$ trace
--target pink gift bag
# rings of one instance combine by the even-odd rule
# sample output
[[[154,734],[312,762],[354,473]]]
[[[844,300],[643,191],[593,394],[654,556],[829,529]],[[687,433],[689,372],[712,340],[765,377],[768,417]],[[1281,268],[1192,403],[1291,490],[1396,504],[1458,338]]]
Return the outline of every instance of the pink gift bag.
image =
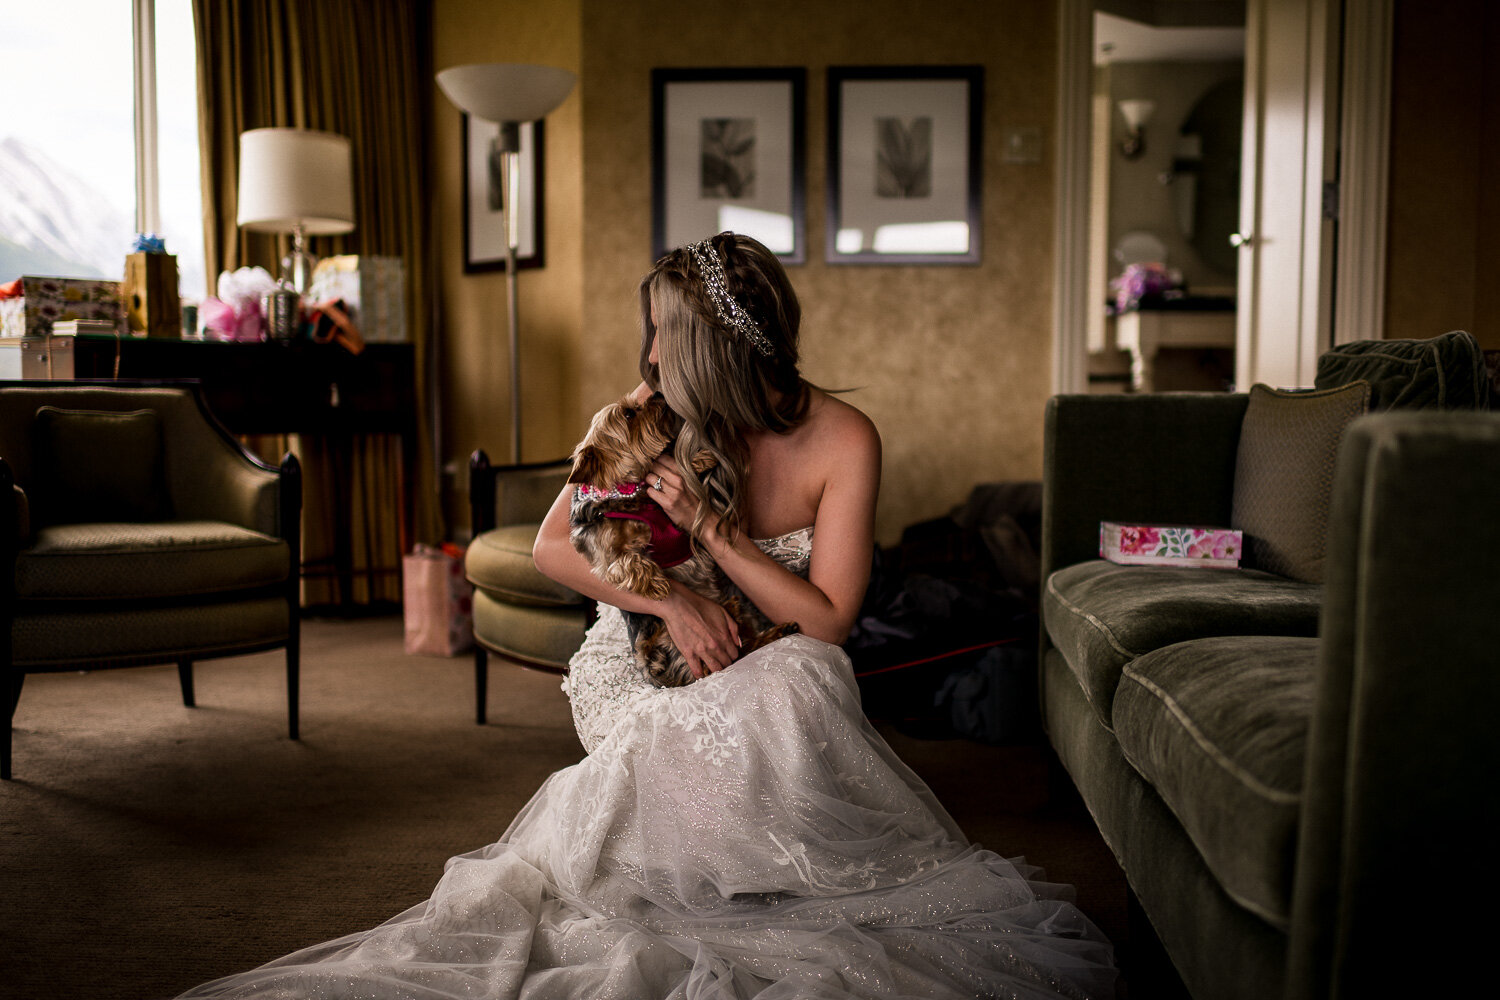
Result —
[[[472,616],[472,586],[464,576],[464,548],[446,543],[440,548],[418,544],[412,553],[403,557],[403,589],[405,650],[407,654],[454,656],[471,649],[473,645]]]

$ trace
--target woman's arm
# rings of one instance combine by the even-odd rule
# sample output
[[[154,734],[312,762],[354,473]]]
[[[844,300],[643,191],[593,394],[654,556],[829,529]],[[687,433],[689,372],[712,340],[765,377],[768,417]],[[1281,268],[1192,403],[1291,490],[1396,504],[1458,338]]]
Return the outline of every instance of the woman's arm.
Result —
[[[851,406],[830,407],[811,445],[799,458],[799,478],[817,498],[813,523],[815,539],[809,577],[805,580],[786,570],[758,548],[743,530],[732,542],[711,519],[705,532],[707,549],[730,578],[772,623],[796,622],[803,633],[837,645],[845,641],[858,614],[869,580],[874,542],[874,520],[881,466],[881,449],[878,433],[868,418]],[[675,487],[681,481],[670,458],[662,458],[655,467],[671,484],[660,500],[677,523],[692,523],[691,499]]]
[[[668,597],[659,601],[613,587],[594,574],[585,556],[574,548],[569,537],[569,512],[574,486],[569,483],[554,502],[543,522],[534,545],[533,557],[539,572],[576,591],[623,610],[657,616],[665,621],[674,641],[697,677],[726,666],[737,657],[740,638],[734,621],[722,607],[673,581]]]

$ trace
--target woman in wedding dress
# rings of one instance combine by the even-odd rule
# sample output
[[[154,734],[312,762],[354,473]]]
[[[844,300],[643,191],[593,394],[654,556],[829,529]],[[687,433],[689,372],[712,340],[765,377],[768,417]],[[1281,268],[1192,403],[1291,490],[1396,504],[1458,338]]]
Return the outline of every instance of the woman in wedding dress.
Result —
[[[642,394],[659,390],[685,423],[675,454],[712,450],[720,464],[701,476],[665,454],[645,480],[669,518],[692,532],[744,594],[773,622],[796,621],[802,630],[737,660],[735,625],[722,608],[679,586],[662,602],[615,590],[597,579],[568,541],[569,488],[557,499],[539,534],[535,554],[540,570],[600,601],[600,612],[563,682],[587,758],[549,777],[498,842],[450,861],[430,899],[376,928],[299,951],[255,970],[210,983],[184,996],[443,998],[707,998],[1107,997],[1115,981],[1110,944],[1068,900],[1070,888],[1032,880],[1008,860],[970,844],[927,788],[865,720],[849,660],[839,648],[855,618],[869,576],[881,447],[873,424],[855,408],[804,381],[798,371],[799,306],[777,257],[751,238],[725,233],[663,256],[642,282]],[[684,688],[656,688],[636,666],[622,610],[661,616],[699,679]]]

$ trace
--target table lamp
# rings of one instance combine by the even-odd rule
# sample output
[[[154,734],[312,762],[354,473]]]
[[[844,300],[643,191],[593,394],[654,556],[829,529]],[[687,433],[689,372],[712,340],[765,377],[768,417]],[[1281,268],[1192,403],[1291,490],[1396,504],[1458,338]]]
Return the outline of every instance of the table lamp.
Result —
[[[507,237],[506,259],[510,361],[512,461],[521,462],[521,424],[516,250],[519,244],[519,222],[515,207],[519,199],[519,124],[540,119],[563,102],[571,91],[576,75],[560,68],[531,64],[468,64],[445,69],[436,75],[437,83],[449,100],[463,112],[500,125],[493,152],[501,155],[504,194],[502,210]]]
[[[293,128],[260,128],[241,133],[237,224],[252,231],[293,234],[292,254],[283,261],[283,280],[289,280],[300,295],[308,292],[313,261],[305,246],[305,236],[342,234],[354,229],[350,140],[329,132]]]

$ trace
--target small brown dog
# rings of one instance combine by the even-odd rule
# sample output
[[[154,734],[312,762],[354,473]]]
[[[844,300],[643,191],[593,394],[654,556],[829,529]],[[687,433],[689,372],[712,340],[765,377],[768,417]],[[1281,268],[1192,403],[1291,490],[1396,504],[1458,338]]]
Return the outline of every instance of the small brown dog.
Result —
[[[641,405],[628,398],[609,405],[597,413],[586,436],[574,451],[570,483],[577,485],[570,509],[570,538],[575,548],[586,556],[595,574],[613,586],[658,600],[668,595],[670,578],[723,605],[735,621],[743,638],[740,656],[799,630],[795,623],[771,626],[687,534],[671,522],[643,481],[653,461],[674,441],[681,422],[658,393]],[[627,624],[641,669],[658,687],[682,686],[696,679],[660,617],[625,612]],[[693,470],[701,474],[714,467],[714,459],[705,450],[693,459]]]

